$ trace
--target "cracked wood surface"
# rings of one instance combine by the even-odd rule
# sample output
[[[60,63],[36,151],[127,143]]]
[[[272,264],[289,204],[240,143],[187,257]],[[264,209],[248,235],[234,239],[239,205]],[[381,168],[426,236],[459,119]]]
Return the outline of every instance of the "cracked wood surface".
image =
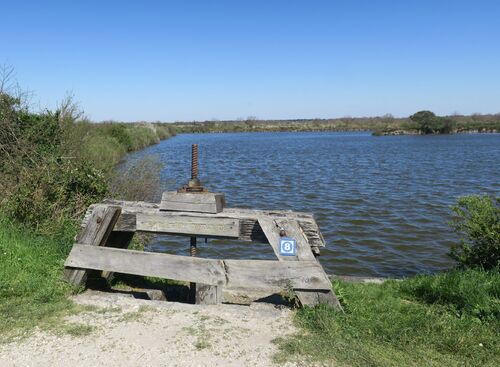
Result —
[[[247,289],[277,292],[291,288],[323,290],[331,289],[330,281],[324,277],[324,272],[320,264],[316,261],[283,262],[264,260],[225,260],[207,259],[159,253],[155,253],[85,245],[76,243],[64,265],[68,267],[80,268],[156,277],[220,286],[235,290],[242,290]]]

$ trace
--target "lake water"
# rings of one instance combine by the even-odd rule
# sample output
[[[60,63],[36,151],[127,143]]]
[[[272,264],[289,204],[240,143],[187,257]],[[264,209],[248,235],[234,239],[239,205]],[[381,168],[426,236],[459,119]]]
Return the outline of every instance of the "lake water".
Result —
[[[225,193],[228,206],[261,209],[289,209],[314,213],[327,243],[327,247],[322,249],[320,260],[328,273],[352,275],[400,277],[423,272],[435,272],[449,267],[451,262],[447,255],[450,246],[457,242],[457,237],[448,226],[451,215],[450,207],[460,195],[486,193],[500,195],[500,134],[471,134],[440,136],[400,136],[374,137],[369,133],[348,133],[322,132],[318,133],[238,133],[216,134],[182,134],[129,156],[130,162],[146,154],[156,154],[164,165],[162,173],[163,190],[174,190],[185,184],[190,176],[191,143],[198,143],[200,147],[200,177],[204,185],[212,191]],[[199,245],[199,255],[204,257],[223,258],[275,258],[269,245],[210,240]],[[188,255],[189,239],[159,236],[150,245],[151,250]]]

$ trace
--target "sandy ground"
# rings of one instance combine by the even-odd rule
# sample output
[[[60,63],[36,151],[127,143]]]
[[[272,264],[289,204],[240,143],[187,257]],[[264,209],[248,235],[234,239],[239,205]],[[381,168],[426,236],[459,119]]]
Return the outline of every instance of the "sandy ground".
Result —
[[[74,297],[75,303],[93,306],[91,311],[86,311],[67,318],[67,323],[91,326],[94,330],[88,335],[83,336],[59,335],[38,331],[28,338],[0,346],[0,367],[51,366],[107,366],[111,367],[140,366],[273,366],[272,356],[276,351],[276,347],[271,341],[278,337],[286,337],[296,331],[292,324],[292,310],[278,308],[271,304],[254,303],[250,306],[227,305],[205,306],[170,302],[139,300],[124,295],[90,291]]]

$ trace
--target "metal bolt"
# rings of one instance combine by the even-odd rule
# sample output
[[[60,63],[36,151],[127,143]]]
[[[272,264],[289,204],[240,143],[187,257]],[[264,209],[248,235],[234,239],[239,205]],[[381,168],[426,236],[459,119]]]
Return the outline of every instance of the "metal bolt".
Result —
[[[198,144],[192,144],[192,150],[191,173],[191,178],[186,185],[179,189],[178,192],[183,192],[202,193],[209,191],[203,187],[201,182],[198,178],[198,170],[199,166],[198,159]]]
[[[190,255],[194,257],[196,256],[197,252],[197,238],[195,237],[190,237]]]
[[[192,155],[191,174],[191,179],[197,179],[198,175],[198,145],[196,144],[192,144]]]

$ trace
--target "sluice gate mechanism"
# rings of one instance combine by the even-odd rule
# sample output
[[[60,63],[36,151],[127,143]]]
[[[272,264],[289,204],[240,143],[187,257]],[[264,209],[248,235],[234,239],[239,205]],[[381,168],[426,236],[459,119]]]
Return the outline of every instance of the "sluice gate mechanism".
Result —
[[[203,186],[198,177],[198,145],[192,145],[191,178],[186,185],[176,191],[163,193],[160,203],[107,200],[89,207],[82,223],[82,229],[65,263],[65,278],[75,286],[85,285],[89,270],[98,270],[108,275],[112,272],[170,279],[191,283],[192,300],[199,304],[237,303],[241,300],[253,300],[265,298],[274,294],[293,293],[301,305],[329,304],[340,309],[338,299],[332,289],[330,280],[316,257],[325,243],[319,228],[312,214],[292,211],[276,211],[227,208],[223,194],[211,192]],[[209,259],[196,257],[197,252],[196,245],[199,237],[204,238],[221,238],[247,241],[250,247],[252,242],[269,243],[278,260],[251,260]],[[131,241],[136,231],[190,237],[190,256],[128,250]]]

